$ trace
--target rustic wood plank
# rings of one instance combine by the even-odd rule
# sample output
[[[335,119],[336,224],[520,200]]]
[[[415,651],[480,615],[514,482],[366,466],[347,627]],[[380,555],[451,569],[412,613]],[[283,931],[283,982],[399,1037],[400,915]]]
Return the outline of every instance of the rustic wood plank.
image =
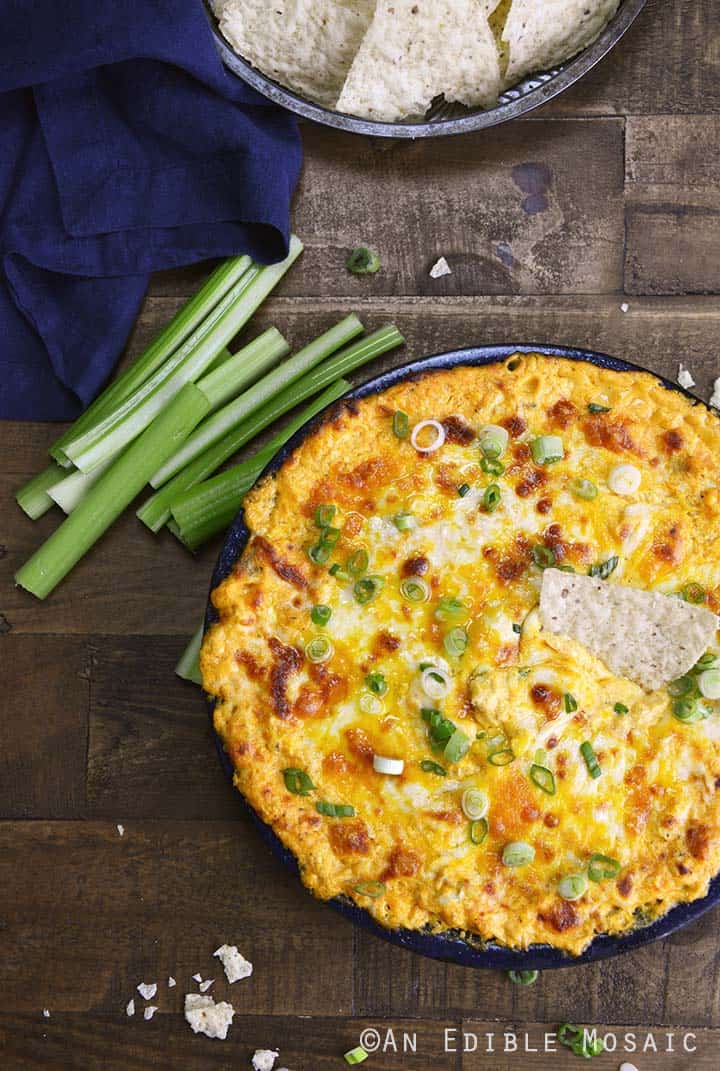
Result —
[[[151,1067],[157,1071],[204,1071],[208,1068],[229,1069],[249,1068],[253,1052],[260,1047],[280,1050],[278,1069],[286,1065],[293,1071],[334,1071],[347,1066],[342,1060],[343,1053],[356,1046],[363,1030],[380,1027],[384,1052],[373,1057],[367,1066],[393,1071],[460,1071],[460,1054],[444,1054],[443,1024],[423,1024],[421,1028],[412,1019],[378,1024],[364,1020],[309,1017],[236,1015],[225,1042],[192,1035],[179,1011],[183,998],[179,985],[172,1000],[173,1013],[160,1010],[149,1023],[136,1013],[135,1019],[105,1015],[54,1015],[44,1020],[40,1014],[15,1017],[0,1014],[0,1049],[3,1053],[3,1071],[18,1071],[54,1067],[70,1071],[146,1071]],[[406,1038],[415,1038],[416,1049],[413,1053]],[[227,996],[239,1004],[235,991],[240,983]],[[459,1032],[460,1023],[447,1024]]]
[[[480,1007],[488,1017],[500,1019],[510,1014],[518,1020],[654,1023],[679,1022],[701,1026],[718,1026],[717,991],[717,909],[678,935],[664,941],[602,963],[543,972],[535,986],[525,988],[514,986],[503,972],[470,970],[425,959],[357,932],[356,939],[355,1012],[365,1016],[415,1013],[434,1018],[444,1015],[471,1015]],[[681,950],[685,941],[693,948],[692,960]]]
[[[720,318],[717,302],[710,298],[663,300],[633,299],[624,315],[619,296],[439,298],[432,302],[419,298],[385,299],[364,296],[350,303],[331,298],[310,300],[274,299],[254,322],[257,330],[275,321],[296,341],[308,340],[354,307],[370,329],[394,319],[406,334],[407,345],[355,374],[357,383],[380,371],[430,353],[473,344],[530,341],[586,346],[633,360],[673,379],[680,359],[692,367],[699,395],[708,398],[713,377],[720,372],[715,355]],[[0,611],[16,632],[150,634],[187,636],[203,611],[211,570],[220,541],[216,541],[192,559],[167,532],[155,538],[128,512],[43,604],[12,586],[13,574],[58,522],[57,512],[34,523],[26,518],[11,499],[14,489],[33,471],[0,476],[0,516],[4,517],[0,543],[7,549],[0,561]],[[33,426],[10,422],[0,425],[0,441],[4,456],[12,457],[16,442],[30,443]],[[144,322],[167,320],[169,302],[158,298],[147,303]],[[47,442],[47,425],[36,429],[41,447]],[[26,456],[35,456],[36,447],[25,446]]]
[[[541,115],[664,114],[717,113],[720,109],[720,83],[717,77],[717,11],[713,0],[699,0],[691,5],[668,3],[664,0],[648,0],[647,6],[626,36],[592,72],[544,109]]]
[[[0,780],[0,815],[4,818],[68,818],[83,816],[85,808],[85,763],[89,690],[88,651],[86,643],[61,637],[45,637],[39,640],[26,636],[3,633],[0,616],[0,658],[3,698],[0,722],[0,750],[2,769]]]
[[[187,991],[193,973],[216,978],[218,992],[225,992],[221,965],[211,955],[221,943],[236,944],[256,966],[252,979],[235,984],[238,1009],[247,1014],[281,1014],[291,1008],[294,1014],[348,1015],[352,1007],[352,928],[335,913],[314,902],[266,848],[261,850],[247,822],[127,822],[122,838],[111,822],[0,822],[0,874],[3,959],[3,1012],[34,1013],[44,1007],[61,1012],[121,1012],[140,981],[164,983],[170,974],[177,979],[177,989]]]
[[[720,238],[720,194],[716,177],[720,168],[720,116],[697,115],[690,117],[667,116],[629,117],[627,124],[627,237],[625,283],[627,292],[637,294],[668,294],[716,292],[720,289],[720,266],[716,255]]]
[[[107,637],[93,640],[92,686],[89,719],[87,790],[89,815],[96,817],[199,819],[238,819],[243,813],[240,798],[225,777],[217,757],[207,707],[200,689],[176,677],[173,671],[184,642],[177,637],[134,637],[118,640]],[[248,850],[263,855],[268,849],[245,825],[239,833],[248,840]]]

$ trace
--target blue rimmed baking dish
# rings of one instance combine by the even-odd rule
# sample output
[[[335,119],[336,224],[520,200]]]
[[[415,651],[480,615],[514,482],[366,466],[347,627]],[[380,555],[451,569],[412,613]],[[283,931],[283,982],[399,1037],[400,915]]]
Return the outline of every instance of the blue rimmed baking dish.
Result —
[[[476,968],[525,970],[567,967],[608,958],[637,948],[668,935],[692,922],[720,902],[720,874],[712,880],[707,896],[695,901],[678,905],[652,923],[616,936],[600,935],[576,958],[548,945],[532,945],[526,950],[517,950],[489,942],[467,941],[455,932],[433,933],[403,929],[388,929],[378,924],[368,912],[348,901],[338,898],[327,902],[352,922],[392,943],[432,958]],[[617,371],[648,372],[668,389],[682,393],[695,404],[704,404],[689,392],[649,370],[621,359],[588,350],[544,345],[503,345],[477,347],[431,356],[391,370],[348,392],[345,399],[358,399],[381,392],[403,380],[460,365],[485,365],[503,362],[516,353],[537,353],[590,363]],[[245,548],[250,535],[241,510],[229,529],[212,576],[211,591],[227,577]],[[250,813],[262,836],[285,866],[299,876],[298,861],[241,796],[241,803]],[[295,448],[323,422],[327,414],[320,414],[292,437],[266,468],[261,477],[277,471]],[[234,770],[220,738],[216,733],[216,744],[222,765],[231,781]],[[209,600],[205,620],[206,628],[218,618]],[[342,398],[329,411],[344,403]]]

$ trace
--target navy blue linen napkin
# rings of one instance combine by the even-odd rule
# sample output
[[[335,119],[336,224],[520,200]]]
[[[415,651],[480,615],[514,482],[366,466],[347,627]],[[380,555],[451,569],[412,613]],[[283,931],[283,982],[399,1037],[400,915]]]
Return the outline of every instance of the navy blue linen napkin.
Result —
[[[289,239],[289,206],[301,163],[300,139],[293,119],[224,70],[217,55],[202,0],[0,0],[0,417],[45,420],[73,418],[94,397],[112,370],[136,317],[151,271],[246,251],[263,263],[284,257]]]

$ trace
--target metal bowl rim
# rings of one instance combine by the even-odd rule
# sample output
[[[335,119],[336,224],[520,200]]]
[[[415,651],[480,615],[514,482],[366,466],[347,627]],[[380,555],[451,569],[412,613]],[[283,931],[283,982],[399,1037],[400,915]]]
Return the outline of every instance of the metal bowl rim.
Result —
[[[413,139],[456,135],[489,128],[529,113],[567,89],[587,74],[622,38],[640,14],[648,0],[623,0],[618,11],[595,41],[565,64],[548,82],[529,91],[518,99],[503,103],[485,111],[474,111],[456,118],[412,123],[373,121],[341,113],[312,102],[271,79],[235,52],[220,32],[216,17],[209,11],[211,29],[222,61],[228,69],[265,97],[304,118],[339,130],[378,138]]]
[[[649,925],[616,935],[598,934],[579,956],[571,956],[550,945],[538,944],[522,950],[491,943],[472,945],[451,932],[432,933],[383,927],[365,910],[341,899],[325,901],[353,923],[387,941],[434,959],[482,969],[543,970],[575,966],[610,958],[669,936],[697,919],[720,902],[720,877],[719,873],[712,880],[707,894],[698,900],[678,904]],[[293,451],[323,423],[327,416],[347,399],[359,399],[379,393],[404,380],[463,365],[473,366],[499,364],[517,353],[532,353],[591,363],[610,370],[650,374],[667,389],[683,394],[695,405],[709,406],[683,387],[642,366],[592,350],[543,344],[518,344],[471,347],[428,356],[382,373],[354,388],[302,427],[266,466],[259,480],[278,470]],[[229,529],[212,575],[210,593],[229,574],[247,544],[250,535],[242,508]],[[284,865],[299,877],[298,860],[239,792],[239,803],[249,813],[267,844]],[[220,737],[212,727],[220,763],[232,783],[234,769]],[[205,630],[218,619],[209,596],[205,619]],[[215,701],[208,696],[211,725]]]

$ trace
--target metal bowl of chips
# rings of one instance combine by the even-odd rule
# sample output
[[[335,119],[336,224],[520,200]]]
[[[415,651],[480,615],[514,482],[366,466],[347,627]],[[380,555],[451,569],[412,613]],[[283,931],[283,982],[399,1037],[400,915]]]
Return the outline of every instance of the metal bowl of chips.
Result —
[[[389,942],[434,959],[474,968],[526,970],[543,970],[580,965],[613,957],[667,937],[701,917],[704,913],[720,904],[720,877],[719,873],[711,882],[706,896],[693,901],[678,904],[652,921],[640,917],[635,928],[616,935],[598,934],[579,956],[573,957],[548,944],[536,944],[522,950],[474,939],[456,931],[435,932],[384,928],[366,911],[342,897],[328,901],[329,905],[355,924]],[[517,353],[539,353],[589,363],[615,371],[650,374],[668,390],[681,393],[697,405],[706,404],[677,384],[641,366],[601,353],[584,349],[527,344],[482,346],[429,356],[386,372],[349,391],[343,400],[360,399],[383,391],[404,380],[430,372],[465,365],[491,365],[501,363]],[[249,540],[250,534],[241,509],[228,531],[212,576],[211,592],[233,571]],[[299,876],[298,862],[292,852],[285,847],[272,828],[264,822],[243,797],[238,796],[238,803],[248,813],[271,850],[290,872]],[[295,434],[270,462],[259,479],[277,471],[292,453],[329,415],[325,412],[318,415]],[[219,735],[214,733],[215,743],[222,768],[232,784],[233,766]],[[219,619],[210,598],[206,607],[205,626],[206,630]],[[208,696],[211,721],[215,702]]]
[[[338,112],[310,101],[268,77],[235,52],[222,35],[216,17],[210,12],[211,27],[221,59],[227,68],[267,98],[302,117],[343,131],[384,138],[409,139],[455,135],[488,128],[527,114],[546,103],[576,83],[603,59],[631,27],[645,5],[646,0],[622,0],[617,12],[597,39],[579,54],[558,68],[535,74],[502,93],[496,106],[486,110],[465,108],[461,105],[446,103],[441,99],[434,103],[422,121],[388,122],[373,121]]]

